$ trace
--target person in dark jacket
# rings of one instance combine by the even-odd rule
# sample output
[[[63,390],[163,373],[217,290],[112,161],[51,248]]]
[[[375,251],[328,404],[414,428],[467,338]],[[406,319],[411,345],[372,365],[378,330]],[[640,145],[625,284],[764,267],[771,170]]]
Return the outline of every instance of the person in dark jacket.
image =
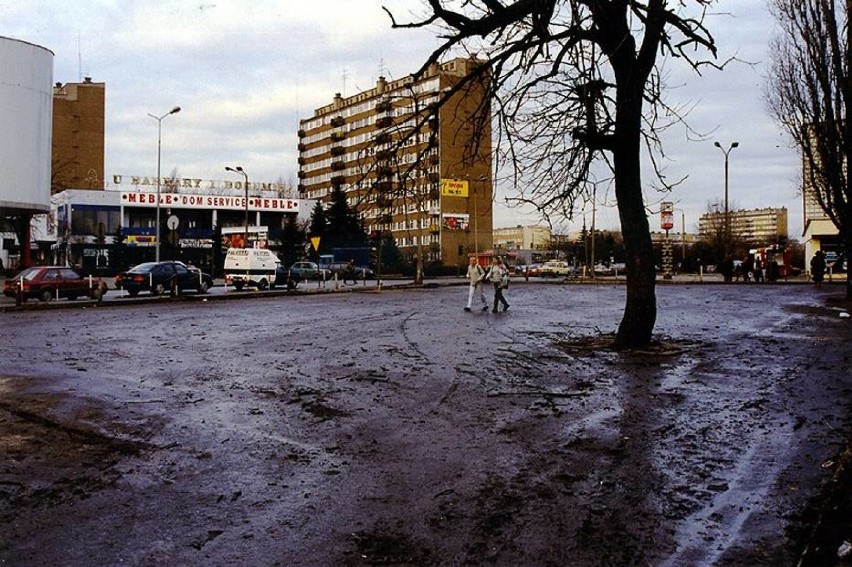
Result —
[[[818,250],[811,260],[810,265],[811,276],[814,282],[818,286],[820,286],[823,280],[826,268],[826,263],[824,255],[822,251]]]

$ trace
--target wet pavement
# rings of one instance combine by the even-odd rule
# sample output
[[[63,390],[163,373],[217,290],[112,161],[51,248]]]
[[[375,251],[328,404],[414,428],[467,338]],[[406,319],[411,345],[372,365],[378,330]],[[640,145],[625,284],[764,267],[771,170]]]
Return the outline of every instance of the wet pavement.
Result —
[[[794,565],[806,540],[808,507],[833,471],[851,430],[850,324],[830,302],[843,288],[800,285],[659,285],[657,345],[648,351],[620,353],[605,348],[623,310],[624,285],[546,285],[512,282],[507,313],[463,313],[466,287],[281,295],[242,300],[138,303],[117,309],[91,306],[2,313],[0,393],[0,563],[11,565],[378,565]]]

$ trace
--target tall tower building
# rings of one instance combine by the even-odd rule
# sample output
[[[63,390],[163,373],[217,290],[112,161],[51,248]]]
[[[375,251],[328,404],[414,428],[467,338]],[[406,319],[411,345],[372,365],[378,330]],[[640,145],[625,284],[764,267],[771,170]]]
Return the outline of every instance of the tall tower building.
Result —
[[[337,94],[332,103],[315,110],[313,117],[300,120],[299,139],[299,190],[300,198],[327,201],[336,188],[344,192],[350,205],[358,211],[369,233],[391,234],[396,244],[407,258],[414,259],[419,248],[427,261],[441,261],[445,266],[466,265],[468,254],[492,250],[492,174],[490,112],[486,95],[487,74],[480,81],[460,86],[460,80],[479,63],[474,59],[459,58],[430,68],[421,77],[408,76],[391,82],[380,76],[374,88],[348,97]],[[469,119],[479,112],[487,118],[478,123]],[[439,107],[436,102],[449,95],[447,102]]]
[[[86,77],[83,83],[55,84],[53,91],[53,126],[51,194],[68,189],[104,189],[105,83],[93,83],[90,77]]]

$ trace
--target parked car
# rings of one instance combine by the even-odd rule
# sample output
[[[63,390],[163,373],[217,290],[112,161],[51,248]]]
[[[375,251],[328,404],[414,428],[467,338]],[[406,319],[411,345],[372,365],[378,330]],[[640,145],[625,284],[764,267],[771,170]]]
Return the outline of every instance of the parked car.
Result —
[[[331,272],[327,269],[319,267],[317,263],[308,261],[301,261],[293,264],[290,268],[290,274],[297,274],[302,280],[311,279],[329,279]]]
[[[559,277],[564,277],[573,274],[573,269],[572,265],[565,261],[551,260],[543,264],[540,269],[540,275],[543,277],[550,277],[554,276]]]
[[[161,295],[168,291],[172,293],[181,293],[187,290],[193,290],[199,293],[206,293],[213,284],[212,276],[192,266],[188,266],[178,261],[166,261],[162,262],[148,262],[140,264],[125,272],[118,274],[115,279],[116,288],[126,290],[131,297],[136,296],[142,291],[147,291],[154,295]]]
[[[536,277],[541,275],[540,271],[542,264],[538,263],[531,263],[531,264],[523,266],[518,274],[523,276]]]
[[[67,298],[72,300],[83,297],[99,300],[107,291],[106,283],[97,278],[90,280],[81,276],[78,272],[68,267],[62,266],[33,266],[22,271],[12,278],[5,279],[3,292],[6,296],[14,298],[20,296],[22,301],[32,298],[37,298],[41,301],[46,302],[54,298]]]
[[[273,287],[285,287],[289,290],[295,289],[302,279],[301,275],[297,272],[293,272],[289,269],[284,267],[280,264],[277,264],[275,271],[275,277]]]
[[[372,279],[376,276],[371,268],[363,266],[354,266],[350,267],[349,262],[335,262],[327,265],[327,268],[332,276],[336,274],[339,279],[351,279],[352,277],[350,270],[354,271],[355,279]]]

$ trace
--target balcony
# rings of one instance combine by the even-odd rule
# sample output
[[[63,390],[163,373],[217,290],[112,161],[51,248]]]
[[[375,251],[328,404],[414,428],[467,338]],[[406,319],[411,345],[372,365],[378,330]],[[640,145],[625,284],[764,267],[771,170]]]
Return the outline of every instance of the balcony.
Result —
[[[331,148],[331,155],[334,156],[340,156],[344,154],[345,152],[345,148],[341,146],[334,146],[332,147]]]
[[[302,143],[299,143],[298,146],[298,150],[301,152],[306,150],[307,148],[306,144]]]
[[[346,178],[344,175],[337,175],[332,177],[331,178],[331,182],[333,186],[338,187],[342,186],[345,182]]]
[[[374,141],[375,144],[386,144],[391,142],[391,137],[389,133],[384,132],[375,136]]]
[[[345,136],[344,132],[339,131],[336,131],[332,132],[330,137],[333,143],[334,142],[338,142],[344,140]]]
[[[345,169],[345,162],[343,161],[333,161],[331,164],[331,169],[334,171],[339,171]]]
[[[385,100],[377,103],[375,109],[377,113],[383,113],[390,112],[392,108],[391,102],[389,100]]]
[[[338,116],[331,119],[331,126],[337,128],[341,127],[345,124],[345,120],[343,116]]]
[[[393,125],[393,118],[385,116],[377,119],[376,122],[376,128],[387,128]]]
[[[299,179],[303,179],[307,178],[307,175],[305,171],[300,170],[298,173],[298,177]]]
[[[306,135],[306,131],[303,129],[299,129],[298,132],[298,137],[300,138],[304,138]]]

